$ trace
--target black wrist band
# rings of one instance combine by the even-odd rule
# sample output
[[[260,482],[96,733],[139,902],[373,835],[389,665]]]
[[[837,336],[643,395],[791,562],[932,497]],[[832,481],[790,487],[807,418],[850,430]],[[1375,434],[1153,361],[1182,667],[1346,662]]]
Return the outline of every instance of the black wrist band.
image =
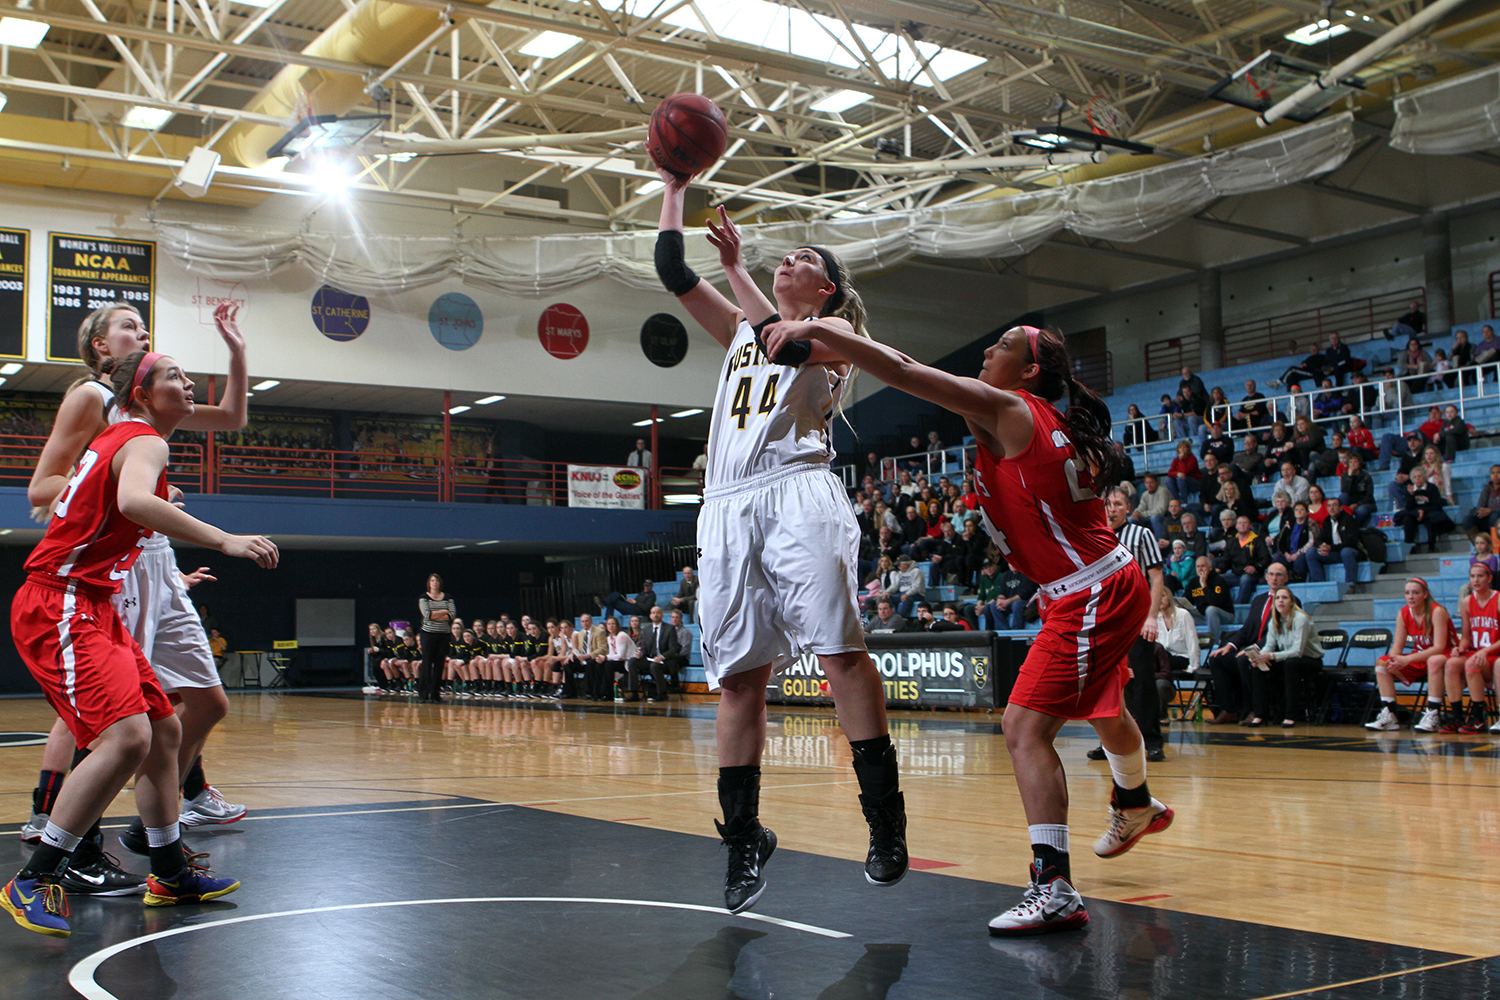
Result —
[[[791,367],[798,367],[809,360],[812,352],[811,342],[795,340],[785,344],[777,355],[771,359],[773,364]],[[772,313],[768,318],[752,326],[757,344],[764,353],[766,349],[762,334],[764,328],[772,323],[782,321],[778,313]]]

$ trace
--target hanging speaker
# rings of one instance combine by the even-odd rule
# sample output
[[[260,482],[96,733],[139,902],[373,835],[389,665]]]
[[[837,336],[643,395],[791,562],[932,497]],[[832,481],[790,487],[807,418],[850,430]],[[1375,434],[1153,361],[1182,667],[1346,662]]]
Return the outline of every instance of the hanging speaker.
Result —
[[[221,159],[220,154],[205,147],[195,147],[191,152],[177,174],[174,183],[184,193],[193,198],[202,197],[208,190]]]

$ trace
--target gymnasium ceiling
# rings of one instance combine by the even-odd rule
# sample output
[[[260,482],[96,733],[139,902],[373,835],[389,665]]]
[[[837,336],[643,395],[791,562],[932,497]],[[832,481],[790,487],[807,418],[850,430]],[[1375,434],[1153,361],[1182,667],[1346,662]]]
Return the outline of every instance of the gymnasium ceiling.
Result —
[[[1224,148],[1264,135],[1250,111],[1204,98],[1205,89],[1268,48],[1330,66],[1420,13],[1424,3],[1358,0],[1327,7],[1304,0],[500,0],[484,5],[452,0],[270,0],[268,7],[227,0],[0,0],[0,15],[47,25],[39,47],[0,49],[0,180],[181,200],[172,180],[193,146],[211,146],[224,160],[205,202],[295,218],[327,202],[311,156],[266,161],[266,148],[306,113],[381,116],[380,128],[366,143],[401,152],[358,157],[352,198],[450,211],[463,223],[562,231],[654,227],[659,201],[641,188],[654,178],[641,146],[646,118],[659,99],[681,90],[703,91],[725,108],[732,154],[699,180],[699,208],[721,200],[746,220],[811,219],[902,209],[1073,182]],[[1268,203],[1265,195],[1231,199],[1148,241],[1121,247],[1064,233],[1024,260],[944,262],[943,267],[1013,275],[1044,291],[1032,308],[1315,243],[1331,236],[1391,224],[1500,191],[1500,158],[1478,153],[1440,170],[1384,146],[1392,94],[1493,62],[1500,39],[1500,0],[1470,0],[1360,72],[1368,89],[1352,98],[1361,143],[1341,170]],[[1080,167],[975,169],[973,157],[1016,154],[1012,134],[1059,121],[1076,129],[1099,125],[1155,151]],[[1323,18],[1342,33],[1309,46],[1284,37]]]

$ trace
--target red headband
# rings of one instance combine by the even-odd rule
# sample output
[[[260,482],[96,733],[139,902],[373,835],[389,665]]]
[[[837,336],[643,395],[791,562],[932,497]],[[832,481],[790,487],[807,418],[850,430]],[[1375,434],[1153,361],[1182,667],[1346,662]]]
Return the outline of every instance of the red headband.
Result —
[[[1430,596],[1430,588],[1427,582],[1422,577],[1412,576],[1405,581],[1408,583],[1415,583],[1422,587],[1425,592]]]
[[[1033,361],[1039,364],[1039,359],[1037,355],[1037,343],[1041,330],[1035,327],[1022,325],[1021,329],[1026,333],[1030,349],[1033,356]]]
[[[150,371],[163,355],[158,352],[148,352],[141,360],[135,372],[130,393],[128,397],[128,403],[133,403],[135,394]]]

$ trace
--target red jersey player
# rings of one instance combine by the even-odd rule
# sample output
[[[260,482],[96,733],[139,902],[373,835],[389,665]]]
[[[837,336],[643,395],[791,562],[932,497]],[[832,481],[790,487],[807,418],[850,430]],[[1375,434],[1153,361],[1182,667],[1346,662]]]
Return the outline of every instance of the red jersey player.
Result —
[[[1470,595],[1460,603],[1461,623],[1458,648],[1445,664],[1445,693],[1452,712],[1440,722],[1439,732],[1480,733],[1488,722],[1487,686],[1494,681],[1496,657],[1500,655],[1500,592],[1494,591],[1491,570],[1485,563],[1473,563],[1469,570]],[[1468,712],[1462,712],[1461,699],[1462,684],[1467,684],[1469,695]],[[1500,734],[1500,722],[1489,730]]]
[[[1450,619],[1444,607],[1433,600],[1426,582],[1422,577],[1410,577],[1404,585],[1405,603],[1399,612],[1389,652],[1376,660],[1376,680],[1382,707],[1377,717],[1365,726],[1371,730],[1388,731],[1400,728],[1395,711],[1397,703],[1395,686],[1397,682],[1411,684],[1426,676],[1428,683],[1426,710],[1414,726],[1417,731],[1432,732],[1440,727],[1444,700],[1444,673],[1452,632]],[[1412,650],[1410,654],[1404,652],[1409,640]]]
[[[807,324],[782,322],[765,330],[767,348],[774,356],[789,339],[813,339],[880,380],[963,415],[978,444],[975,484],[985,526],[1010,563],[1039,584],[1045,599],[1044,626],[1020,670],[1002,721],[1029,827],[1034,859],[1030,886],[1019,904],[989,922],[990,933],[997,936],[1036,934],[1085,926],[1089,916],[1070,876],[1066,778],[1052,743],[1065,720],[1088,720],[1098,733],[1114,777],[1110,827],[1094,847],[1103,858],[1125,853],[1144,835],[1166,829],[1173,812],[1150,796],[1145,780],[1145,752],[1139,727],[1122,707],[1122,691],[1129,676],[1127,653],[1147,620],[1150,598],[1144,575],[1108,526],[1095,483],[1117,482],[1118,459],[1109,435],[1109,411],[1100,399],[1073,378],[1065,345],[1059,336],[1031,327],[1013,327],[988,349],[978,378],[963,378],[932,368],[880,343]],[[1046,401],[1067,395],[1070,403],[1065,417]]]
[[[25,563],[29,576],[12,601],[11,634],[25,664],[80,746],[94,749],[72,774],[58,796],[36,852],[0,894],[0,905],[24,928],[52,936],[69,936],[66,902],[57,881],[82,837],[133,775],[138,774],[135,795],[152,850],[145,903],[156,906],[213,899],[233,891],[240,883],[216,877],[187,858],[180,843],[177,805],[179,722],[151,667],[121,621],[110,599],[154,530],[272,568],[279,557],[275,545],[261,536],[234,536],[199,521],[166,501],[167,435],[194,409],[192,385],[173,358],[139,351],[106,369],[116,390],[115,399],[130,418],[103,431],[90,444],[58,500],[44,537]]]

